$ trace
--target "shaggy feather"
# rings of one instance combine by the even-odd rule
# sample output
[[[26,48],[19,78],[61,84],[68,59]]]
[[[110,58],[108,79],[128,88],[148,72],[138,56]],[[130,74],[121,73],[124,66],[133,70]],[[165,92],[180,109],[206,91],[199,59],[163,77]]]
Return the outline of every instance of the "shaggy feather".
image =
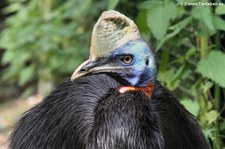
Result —
[[[97,74],[83,77],[72,82],[68,81],[63,83],[40,103],[36,106],[24,114],[24,116],[20,119],[11,135],[10,144],[10,149],[165,149],[172,149],[176,148],[185,149],[210,149],[209,145],[202,132],[198,124],[191,114],[180,105],[170,92],[161,86],[159,82],[155,82],[155,88],[153,92],[152,99],[141,91],[132,91],[121,94],[116,90],[122,85],[118,82],[123,82],[122,78],[111,77],[105,74]]]

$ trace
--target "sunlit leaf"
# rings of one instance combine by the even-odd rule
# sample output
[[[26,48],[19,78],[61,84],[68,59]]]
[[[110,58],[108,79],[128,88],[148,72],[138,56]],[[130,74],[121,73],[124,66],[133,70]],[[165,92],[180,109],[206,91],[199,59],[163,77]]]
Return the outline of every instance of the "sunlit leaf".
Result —
[[[3,9],[3,11],[6,15],[7,14],[13,13],[21,9],[23,9],[21,4],[19,3],[15,3],[17,2],[13,3],[7,7]]]
[[[204,85],[202,87],[204,93],[208,93],[206,92],[210,90],[209,89],[213,86],[213,83],[208,81],[205,81]]]
[[[213,23],[216,29],[222,30],[225,31],[225,21],[221,18],[218,16],[213,16]]]
[[[160,2],[161,5],[161,1],[152,0],[150,1],[145,1],[138,6],[140,8],[138,9],[142,9],[149,10],[154,9],[154,8],[157,4],[158,6]]]
[[[171,69],[167,71],[162,73],[160,71],[159,76],[160,80],[161,80],[165,83],[166,87],[170,90],[173,90],[179,86],[180,81],[181,80],[175,77],[176,75],[174,70],[172,69]]]
[[[170,30],[172,30],[172,32],[168,34],[161,40],[160,41],[157,45],[156,50],[157,52],[165,42],[171,38],[175,36],[183,29],[189,24],[190,24],[192,19],[190,18],[192,17],[187,17],[189,18],[186,18],[174,25],[169,27]]]
[[[202,59],[197,65],[197,71],[203,76],[210,79],[218,84],[223,87],[225,87],[225,68],[224,70],[225,63],[225,54],[219,51],[212,51],[208,56],[208,58],[206,59]]]
[[[225,14],[225,5],[219,5],[221,6],[217,6],[215,10],[215,13],[219,15]]]
[[[170,30],[176,30],[174,31],[178,30],[178,32],[189,24],[190,24],[192,20],[191,17],[188,17],[184,19],[174,25],[169,27]]]
[[[156,3],[153,9],[149,9],[148,11],[147,20],[148,25],[151,30],[151,31],[155,37],[159,40],[163,38],[164,38],[165,35],[169,26],[170,22],[170,20],[176,16],[176,6],[173,2],[169,1],[166,1],[162,3]]]
[[[214,133],[215,135],[216,129],[214,128],[208,128],[204,129],[204,132],[207,138],[209,138],[214,141],[216,137],[215,137]]]
[[[206,114],[206,119],[208,122],[210,124],[215,121],[216,121],[219,116],[219,113],[215,110],[213,110],[209,112]]]
[[[35,73],[35,67],[32,65],[28,67],[22,69],[19,75],[19,85],[23,85],[29,81],[34,77]]]
[[[213,16],[212,13],[211,7],[207,6],[201,7],[203,6],[199,6],[197,7],[193,7],[192,12],[191,10],[191,15],[196,19],[197,19],[206,25],[210,30],[214,30],[214,28],[212,16]]]
[[[107,8],[108,10],[115,9],[115,8],[119,2],[119,0],[109,0],[108,7]]]
[[[8,63],[14,59],[15,55],[13,51],[11,50],[9,50],[5,52],[3,56],[2,63],[4,64]]]
[[[186,109],[195,116],[199,116],[198,115],[200,109],[200,106],[198,102],[197,101],[193,101],[189,99],[183,99],[182,101],[181,99],[181,104],[183,104]]]

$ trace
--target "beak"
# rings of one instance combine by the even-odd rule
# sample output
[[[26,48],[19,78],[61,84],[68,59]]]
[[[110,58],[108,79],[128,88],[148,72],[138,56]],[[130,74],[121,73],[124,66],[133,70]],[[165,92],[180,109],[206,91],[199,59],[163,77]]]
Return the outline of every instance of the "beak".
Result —
[[[123,71],[127,71],[127,68],[126,68],[119,66],[114,66],[111,64],[103,64],[99,63],[96,61],[91,61],[90,59],[84,62],[76,69],[71,77],[71,81],[73,81],[78,78],[85,76],[89,74],[105,73],[110,72],[118,72],[116,73]]]

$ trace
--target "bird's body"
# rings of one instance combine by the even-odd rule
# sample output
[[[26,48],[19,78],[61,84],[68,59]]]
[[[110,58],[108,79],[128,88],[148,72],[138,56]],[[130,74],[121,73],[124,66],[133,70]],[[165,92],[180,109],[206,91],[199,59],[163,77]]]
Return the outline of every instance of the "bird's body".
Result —
[[[201,130],[197,122],[192,116],[174,97],[168,90],[161,86],[157,80],[155,60],[152,52],[149,46],[141,37],[137,27],[132,20],[115,11],[108,11],[103,13],[95,26],[92,34],[91,53],[90,58],[78,67],[72,76],[70,80],[62,84],[39,104],[26,113],[17,124],[11,136],[11,140],[10,145],[11,149],[176,149],[211,149]]]
[[[38,105],[26,113],[24,117],[18,123],[11,140],[11,148],[14,149],[100,149],[173,149],[207,149],[208,145],[200,128],[197,123],[189,112],[181,106],[171,93],[156,82],[152,97],[151,98],[141,91],[132,91],[120,94],[118,89],[121,85],[121,78],[113,77],[103,74],[98,74],[81,78],[75,81],[67,81],[61,85]]]

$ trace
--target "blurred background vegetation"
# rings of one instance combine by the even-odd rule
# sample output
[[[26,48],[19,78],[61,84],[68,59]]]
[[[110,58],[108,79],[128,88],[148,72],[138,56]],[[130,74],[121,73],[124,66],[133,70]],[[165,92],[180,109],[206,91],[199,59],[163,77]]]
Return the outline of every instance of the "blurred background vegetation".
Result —
[[[0,5],[0,100],[0,104],[16,98],[27,96],[34,94],[46,95],[55,86],[70,76],[78,65],[88,58],[89,52],[91,31],[102,11],[110,9],[115,9],[128,16],[136,22],[145,40],[149,42],[156,56],[158,64],[158,77],[161,82],[174,93],[184,106],[194,115],[195,115],[203,128],[206,135],[215,149],[224,149],[225,139],[225,49],[225,5],[211,6],[184,6],[185,2],[200,2],[196,0],[163,0],[159,1],[149,0],[125,0],[121,1],[117,0],[1,0]],[[203,0],[202,2],[224,3],[224,0]]]

